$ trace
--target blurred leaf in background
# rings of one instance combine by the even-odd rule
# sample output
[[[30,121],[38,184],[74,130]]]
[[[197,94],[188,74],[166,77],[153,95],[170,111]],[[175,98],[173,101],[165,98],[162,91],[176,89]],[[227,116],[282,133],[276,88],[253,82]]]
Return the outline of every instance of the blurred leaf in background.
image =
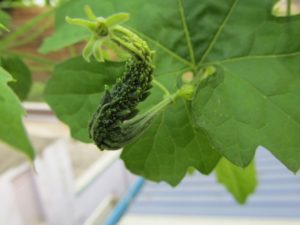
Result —
[[[33,148],[27,135],[24,127],[22,122],[22,118],[26,111],[23,109],[20,101],[16,94],[14,93],[8,85],[8,82],[12,82],[13,80],[12,76],[0,66],[0,109],[1,107],[0,114],[0,140],[1,140],[13,147],[17,150],[25,154],[28,158],[32,159],[36,156]]]
[[[0,10],[0,23],[7,27],[8,27],[11,20],[11,19],[10,15],[2,10]]]
[[[28,95],[28,92],[29,94],[32,83],[32,77],[31,73],[29,69],[26,65],[20,58],[16,57],[4,57],[0,58],[0,64],[6,71],[10,73],[14,80],[14,82],[10,82],[9,85],[14,91],[17,94],[21,101],[25,100]]]

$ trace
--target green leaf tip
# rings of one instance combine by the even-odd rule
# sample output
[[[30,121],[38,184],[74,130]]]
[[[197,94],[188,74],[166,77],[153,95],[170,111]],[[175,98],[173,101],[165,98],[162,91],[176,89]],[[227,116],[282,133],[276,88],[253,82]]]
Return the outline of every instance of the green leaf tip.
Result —
[[[97,17],[94,13],[90,6],[89,5],[85,5],[84,7],[84,11],[87,17],[91,20],[96,20],[97,18]]]
[[[257,184],[257,181],[255,165],[253,161],[245,168],[241,168],[231,163],[227,159],[223,158],[219,162],[216,168],[216,173],[217,181],[225,186],[228,191],[232,194],[236,201],[240,204],[245,204],[245,203],[249,196],[255,192]]]
[[[71,18],[67,16],[65,18],[66,22],[70,24],[77,25],[90,29],[91,31],[95,29],[96,27],[96,23],[85,19],[75,18]]]
[[[114,14],[106,18],[105,22],[107,26],[111,27],[124,23],[129,20],[129,16],[130,17],[128,13],[117,13],[115,14]]]
[[[9,29],[2,24],[0,24],[0,29],[2,29],[8,32],[9,32]]]

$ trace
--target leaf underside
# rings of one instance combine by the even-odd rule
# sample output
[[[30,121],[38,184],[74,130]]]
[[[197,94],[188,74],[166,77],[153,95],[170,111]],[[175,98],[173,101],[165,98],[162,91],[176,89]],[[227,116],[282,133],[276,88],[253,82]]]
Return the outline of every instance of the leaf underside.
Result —
[[[144,38],[155,52],[155,78],[167,87],[171,92],[176,91],[178,82],[183,73],[189,71],[196,73],[203,67],[211,64],[218,68],[216,74],[205,85],[200,87],[191,104],[181,101],[174,103],[156,118],[150,128],[140,136],[137,142],[125,147],[121,157],[132,172],[156,181],[164,180],[173,185],[177,184],[185,174],[188,167],[193,166],[205,174],[210,173],[218,162],[221,155],[226,157],[229,161],[239,166],[246,167],[253,158],[256,148],[260,145],[267,147],[273,154],[291,170],[295,172],[300,168],[300,138],[296,138],[300,131],[300,99],[299,64],[295,63],[300,60],[300,43],[297,39],[300,35],[300,16],[279,18],[271,15],[273,0],[254,0],[250,2],[239,0],[220,1],[216,0],[192,0],[186,1],[182,0],[150,1],[145,4],[138,0],[90,1],[76,0],[68,3],[57,12],[56,17],[57,32],[43,44],[41,51],[46,52],[59,49],[87,38],[90,34],[82,29],[64,24],[64,16],[84,17],[82,10],[84,5],[89,4],[97,14],[105,17],[116,12],[130,12],[130,19],[126,26]],[[73,60],[57,67],[46,92],[46,99],[60,118],[70,126],[73,136],[84,141],[89,141],[87,134],[87,120],[97,106],[104,84],[109,83],[106,79],[110,73],[97,72],[90,76],[90,67],[79,63],[83,67],[73,69]],[[162,94],[157,88],[153,88],[151,96],[140,108],[146,108],[161,100]],[[114,68],[109,63],[99,65],[99,69],[110,70]],[[61,85],[60,93],[56,93],[53,88]],[[68,72],[70,77],[74,74],[72,79],[63,76]],[[65,90],[66,84],[70,89]],[[78,70],[84,70],[79,74]]]
[[[216,168],[216,175],[218,182],[224,184],[228,190],[229,191],[233,194],[236,200],[240,203],[245,203],[246,200],[249,195],[254,192],[257,184],[255,167],[253,162],[249,164],[246,168],[241,168],[234,165],[228,161],[224,158],[219,162],[219,163]]]

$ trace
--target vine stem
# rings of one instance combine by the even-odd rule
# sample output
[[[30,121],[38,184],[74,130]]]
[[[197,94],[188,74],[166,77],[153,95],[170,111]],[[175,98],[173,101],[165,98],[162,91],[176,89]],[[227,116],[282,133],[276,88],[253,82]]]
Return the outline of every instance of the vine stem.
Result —
[[[127,123],[134,124],[141,122],[142,124],[146,124],[148,122],[159,112],[165,108],[172,103],[176,102],[177,99],[181,98],[187,100],[191,100],[194,93],[197,89],[197,86],[204,81],[214,74],[216,70],[214,66],[209,66],[203,70],[201,75],[199,74],[199,78],[188,84],[183,85],[182,87],[175,92],[171,94],[170,93],[166,88],[166,87],[156,80],[154,78],[152,82],[160,88],[166,94],[165,98],[144,113],[139,115],[136,117],[132,119],[127,121]]]
[[[158,81],[154,79],[152,81],[154,85],[155,85],[163,91],[166,95],[166,96],[170,96],[170,93],[166,87]]]
[[[139,122],[143,120],[143,124],[147,123],[150,120],[160,111],[164,109],[165,107],[174,102],[179,97],[180,93],[180,89],[175,92],[176,93],[171,94],[162,100],[147,111],[144,113],[139,115],[132,119],[127,121],[126,123],[134,124]]]

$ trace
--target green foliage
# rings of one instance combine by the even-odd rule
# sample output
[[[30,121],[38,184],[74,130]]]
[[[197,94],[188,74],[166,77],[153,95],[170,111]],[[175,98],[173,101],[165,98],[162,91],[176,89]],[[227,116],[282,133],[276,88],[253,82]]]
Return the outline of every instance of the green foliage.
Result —
[[[300,35],[300,16],[286,17],[272,16],[273,0],[253,0],[250,8],[248,2],[236,0],[223,1],[211,0],[198,1],[168,0],[164,1],[154,0],[147,3],[147,8],[140,0],[120,1],[90,1],[77,0],[68,2],[56,12],[57,31],[43,43],[41,51],[50,52],[80,41],[87,38],[90,33],[72,26],[67,26],[64,22],[65,16],[76,17],[83,17],[82,7],[88,3],[98,15],[105,16],[118,12],[129,12],[131,18],[125,26],[147,41],[152,49],[156,51],[154,62],[156,67],[154,76],[157,81],[166,87],[168,92],[175,93],[182,88],[182,76],[187,72],[192,73],[195,80],[199,80],[195,95],[185,99],[177,99],[155,118],[148,129],[133,143],[125,147],[121,156],[127,167],[133,172],[155,181],[166,181],[173,185],[178,184],[190,166],[207,175],[213,170],[221,156],[225,156],[229,162],[222,160],[218,168],[226,167],[227,173],[238,174],[239,179],[247,180],[249,189],[233,183],[231,178],[225,178],[217,168],[219,180],[227,186],[240,202],[244,202],[246,196],[255,189],[255,171],[252,164],[248,167],[259,145],[266,147],[293,172],[298,171],[300,166],[300,129],[300,94],[299,69],[297,65],[300,59],[300,42],[296,40]],[[88,107],[81,105],[91,92],[90,87],[97,82],[99,93],[107,82],[110,73],[102,71],[111,67],[111,63],[100,64],[98,75],[80,79],[67,79],[64,74],[71,71],[79,78],[78,66],[67,62],[57,67],[55,74],[50,81],[46,97],[51,106],[62,120],[70,126],[75,137],[87,142],[87,118],[96,107],[97,101],[90,101]],[[163,97],[159,89],[154,86],[150,96],[139,108],[144,112],[160,102]],[[69,94],[70,90],[65,88],[66,83],[78,92],[85,93],[85,97]],[[209,66],[215,67],[215,72],[206,80],[204,70]],[[81,63],[81,67],[89,75],[90,65]],[[64,86],[57,95],[54,86]],[[243,171],[230,163],[247,168]],[[78,121],[79,117],[85,118],[82,123]],[[79,85],[84,81],[87,85]]]
[[[8,31],[8,30],[4,25],[0,24],[0,31],[1,33],[4,29],[4,31]]]
[[[5,30],[6,29],[5,27],[9,25],[11,19],[9,15],[10,14],[8,14],[5,12],[1,10],[0,11],[0,26],[3,30],[3,26]]]
[[[21,103],[19,99],[7,84],[9,82],[13,81],[13,79],[4,69],[0,67],[0,109],[1,107],[0,114],[0,139],[15,148],[19,151],[23,153],[32,160],[34,158],[35,154],[22,123],[22,117],[25,112],[21,105]]]
[[[241,168],[234,165],[225,159],[223,158],[219,163],[216,168],[216,172],[217,180],[221,183],[225,185],[229,192],[231,192],[239,203],[245,203],[246,200],[249,195],[254,192],[257,184],[255,167],[253,162],[249,164],[246,168]]]
[[[113,62],[109,63],[101,64],[95,61],[88,63],[81,57],[77,57],[66,61],[56,67],[53,74],[46,87],[45,92],[45,99],[56,113],[61,120],[70,126],[72,136],[84,142],[91,142],[88,132],[88,126],[93,114],[96,110],[100,100],[104,92],[104,84],[111,85],[115,82],[117,77],[122,74],[124,67],[124,63],[117,63]]]
[[[20,58],[16,57],[3,57],[1,58],[0,59],[0,65],[12,76],[15,81],[14,82],[10,82],[9,85],[11,87],[21,100],[25,100],[28,95],[32,84],[32,80],[31,73],[29,69],[26,65]]]
[[[0,78],[1,83],[0,90],[0,139],[26,155],[28,158],[33,159],[35,155],[33,148],[28,138],[23,125],[22,117],[25,113],[20,101],[26,99],[30,90],[32,82],[31,73],[29,69],[26,65],[24,59],[44,64],[40,68],[44,69],[45,63],[49,66],[49,61],[42,59],[34,54],[28,53],[25,48],[21,50],[17,48],[26,45],[33,41],[43,33],[49,24],[49,21],[41,26],[39,24],[54,12],[54,10],[50,10],[37,16],[30,20],[24,22],[23,24],[9,30],[11,17],[7,13],[0,10],[0,27],[1,31],[0,50],[1,73]],[[1,2],[1,6],[11,8],[9,7],[18,6],[6,1]],[[35,64],[38,69],[38,64]],[[7,31],[11,31],[8,34]]]
[[[293,172],[298,172],[300,165],[300,140],[299,136],[300,132],[300,94],[299,90],[300,86],[300,69],[297,62],[300,60],[300,53],[289,53],[281,55],[273,55],[257,57],[256,56],[219,63],[221,72],[219,81],[200,88],[193,101],[193,111],[197,125],[202,127],[207,131],[211,138],[212,142],[224,156],[236,165],[244,167],[251,161],[255,153],[257,146],[261,145],[267,148]]]
[[[24,128],[22,121],[22,116],[26,113],[22,107],[20,100],[24,100],[28,93],[31,85],[31,74],[29,70],[26,66],[21,59],[17,58],[9,57],[3,58],[3,56],[0,60],[0,130],[0,140],[3,141],[24,154],[31,160],[35,158],[35,153],[30,141]],[[7,31],[9,31],[5,26],[0,23],[0,29]],[[7,14],[0,12],[0,16],[1,22],[5,22],[1,19]],[[12,77],[7,71],[11,72],[13,75]]]

